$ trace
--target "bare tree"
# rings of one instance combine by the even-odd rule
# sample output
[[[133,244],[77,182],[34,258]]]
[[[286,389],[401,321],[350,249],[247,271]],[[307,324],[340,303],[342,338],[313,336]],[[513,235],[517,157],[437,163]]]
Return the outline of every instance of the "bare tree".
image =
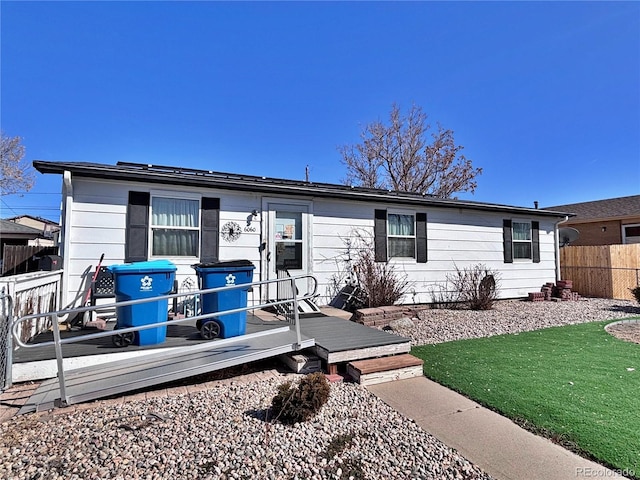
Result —
[[[34,174],[29,165],[23,159],[25,152],[25,148],[21,143],[22,139],[18,136],[12,137],[8,137],[1,131],[0,136],[1,141],[0,148],[0,166],[2,175],[0,177],[0,195],[8,195],[29,190],[33,187],[34,181]]]
[[[467,191],[474,192],[477,185],[475,178],[482,172],[482,168],[473,168],[472,163],[459,152],[465,147],[455,144],[453,130],[444,129],[439,123],[435,132],[431,132],[431,142],[428,143],[427,135],[431,127],[426,122],[427,117],[419,106],[413,105],[407,116],[403,117],[398,106],[394,103],[390,113],[388,126],[379,121],[368,124],[362,131],[360,135],[362,143],[338,147],[347,170],[346,184],[374,188],[381,188],[432,195],[441,198],[450,198],[454,193]]]

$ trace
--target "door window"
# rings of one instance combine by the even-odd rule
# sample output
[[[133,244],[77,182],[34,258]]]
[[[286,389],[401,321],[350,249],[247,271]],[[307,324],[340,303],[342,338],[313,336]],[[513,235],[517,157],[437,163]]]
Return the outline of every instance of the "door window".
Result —
[[[302,239],[302,212],[287,212],[277,211],[275,217],[275,232],[276,270],[283,269],[294,270],[303,268],[303,263],[302,254],[303,250]]]

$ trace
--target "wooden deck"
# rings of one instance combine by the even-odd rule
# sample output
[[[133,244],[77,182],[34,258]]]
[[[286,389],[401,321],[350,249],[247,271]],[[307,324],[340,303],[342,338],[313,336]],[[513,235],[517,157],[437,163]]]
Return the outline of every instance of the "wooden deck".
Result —
[[[409,352],[411,347],[409,339],[395,335],[340,318],[332,316],[301,318],[301,332],[316,340],[316,344],[312,349],[317,356],[321,358],[330,366],[351,361]]]
[[[351,361],[410,352],[410,340],[373,328],[358,324],[336,316],[322,315],[300,318],[301,333],[306,337],[315,339],[315,346],[311,348],[312,353],[321,358],[327,367]],[[133,345],[123,348],[113,347],[110,337],[63,345],[63,355],[65,359],[65,365],[75,366],[97,364],[170,349],[192,346],[204,343],[214,343],[221,340],[203,340],[193,324],[168,325],[166,341],[156,345],[139,346]],[[55,354],[53,346],[33,349],[17,349],[14,353],[14,381],[24,381],[52,378],[56,375]],[[247,316],[246,334],[251,334],[291,325],[273,315],[261,313]],[[33,344],[52,340],[52,334],[48,332],[35,337]],[[83,335],[86,331],[61,332],[63,337]],[[44,376],[28,378],[24,375],[40,371],[48,372]],[[96,358],[86,357],[101,356]]]

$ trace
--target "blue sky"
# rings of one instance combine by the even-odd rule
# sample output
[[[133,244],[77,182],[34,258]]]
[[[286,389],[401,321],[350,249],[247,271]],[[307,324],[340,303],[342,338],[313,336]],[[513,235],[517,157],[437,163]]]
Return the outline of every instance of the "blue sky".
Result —
[[[467,158],[483,170],[475,194],[460,194],[459,198],[518,206],[553,205],[640,194],[640,2],[188,2],[1,2],[1,126],[6,135],[23,137],[27,159],[81,161],[113,164],[118,161],[160,164],[302,180],[308,164],[312,181],[338,183],[346,176],[337,147],[358,142],[361,127],[377,119],[385,120],[394,101],[406,112],[415,102],[429,115],[429,121],[452,129]],[[28,213],[58,220],[60,176],[37,174],[36,186],[26,195],[1,197],[1,218]]]

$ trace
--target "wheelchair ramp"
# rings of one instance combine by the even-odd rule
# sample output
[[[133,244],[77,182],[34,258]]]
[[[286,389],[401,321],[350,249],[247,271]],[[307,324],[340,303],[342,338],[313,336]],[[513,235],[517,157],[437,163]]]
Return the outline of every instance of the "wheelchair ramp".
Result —
[[[112,362],[93,367],[86,367],[67,371],[65,377],[68,404],[74,404],[125,393],[222,369],[311,347],[315,345],[314,339],[302,335],[302,345],[297,345],[296,333],[292,327],[282,327],[261,332],[184,347],[167,352],[159,352],[130,359]],[[42,383],[18,413],[21,414],[50,409],[61,404],[61,396],[58,379],[53,379]]]

